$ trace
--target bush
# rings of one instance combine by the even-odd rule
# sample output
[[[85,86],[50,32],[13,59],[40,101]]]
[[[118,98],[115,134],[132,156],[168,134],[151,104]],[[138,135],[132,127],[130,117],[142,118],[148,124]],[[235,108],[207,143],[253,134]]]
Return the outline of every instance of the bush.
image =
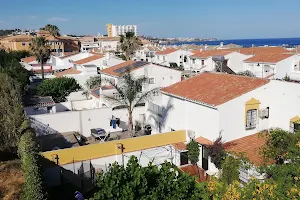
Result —
[[[199,160],[199,156],[200,152],[199,144],[196,141],[192,140],[187,144],[188,156],[188,158],[193,165],[196,165]]]
[[[66,101],[66,97],[72,92],[78,91],[81,87],[78,83],[74,78],[64,77],[59,77],[61,78],[56,78],[45,80],[38,86],[37,90],[37,94],[41,96],[52,96],[55,102],[62,102]]]
[[[26,200],[42,200],[46,199],[46,196],[43,191],[42,180],[38,163],[38,147],[36,141],[35,134],[32,129],[26,129],[21,137],[19,145],[19,154],[21,158],[23,173],[24,171],[25,182],[23,190],[23,199]]]
[[[213,144],[208,147],[209,151],[209,155],[211,158],[211,162],[215,164],[215,166],[219,169],[221,169],[221,164],[222,162],[225,158],[226,154],[223,141],[221,136],[215,140]]]

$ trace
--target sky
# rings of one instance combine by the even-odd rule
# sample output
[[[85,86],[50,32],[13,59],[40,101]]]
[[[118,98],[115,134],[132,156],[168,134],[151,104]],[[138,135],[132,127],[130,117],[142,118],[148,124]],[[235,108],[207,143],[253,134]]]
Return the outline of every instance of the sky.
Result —
[[[91,35],[102,34],[107,34],[106,28],[106,24],[110,23],[118,25],[129,24],[134,24],[138,26],[138,34],[143,35],[163,37],[187,37],[229,39],[270,38],[277,38],[300,37],[300,0],[62,0],[1,0],[0,15],[0,29],[16,28],[27,29],[37,29],[44,26],[49,23],[57,25],[63,34]]]

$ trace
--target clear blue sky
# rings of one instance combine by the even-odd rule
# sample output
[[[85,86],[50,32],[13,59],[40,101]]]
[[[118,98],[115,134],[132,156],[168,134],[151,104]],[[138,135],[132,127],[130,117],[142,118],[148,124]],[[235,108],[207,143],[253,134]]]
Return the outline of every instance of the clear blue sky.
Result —
[[[176,37],[216,37],[221,39],[288,37],[300,37],[300,0],[63,0],[62,0],[1,0],[0,15],[0,29],[11,28],[23,28],[36,29],[41,27],[48,23],[56,24],[60,28],[62,33],[69,34],[106,34],[106,23],[121,24],[136,24],[138,27],[138,33],[155,36]]]

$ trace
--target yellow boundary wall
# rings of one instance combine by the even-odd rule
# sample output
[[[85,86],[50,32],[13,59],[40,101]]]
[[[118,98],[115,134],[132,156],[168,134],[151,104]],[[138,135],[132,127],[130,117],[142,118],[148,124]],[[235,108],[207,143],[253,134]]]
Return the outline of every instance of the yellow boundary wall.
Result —
[[[158,134],[127,139],[121,140],[116,140],[102,143],[83,146],[64,149],[44,152],[43,151],[42,156],[52,161],[55,161],[54,157],[58,156],[59,160],[59,164],[62,165],[70,163],[74,162],[78,162],[86,160],[90,160],[119,154],[122,152],[118,146],[123,146],[123,153],[133,152],[135,151],[163,146],[180,142],[186,142],[186,133],[185,129],[180,131],[177,131]]]

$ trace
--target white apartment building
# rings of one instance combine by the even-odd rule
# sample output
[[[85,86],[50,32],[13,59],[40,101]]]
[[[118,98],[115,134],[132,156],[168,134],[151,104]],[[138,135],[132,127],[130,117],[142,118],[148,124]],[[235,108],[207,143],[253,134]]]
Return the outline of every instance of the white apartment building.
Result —
[[[244,64],[243,71],[247,70],[252,72],[256,77],[265,78],[270,78],[281,79],[287,76],[296,81],[300,81],[300,56],[298,55],[293,54],[289,53],[261,53],[263,54],[258,54],[254,56],[244,60]]]
[[[119,36],[124,35],[128,32],[133,32],[137,37],[137,26],[135,25],[119,25],[107,24],[107,27],[108,37],[115,37]]]
[[[177,65],[178,67],[181,66],[184,68],[188,68],[189,64],[189,56],[193,54],[191,52],[179,49],[172,48],[168,48],[166,49],[161,51],[157,51],[153,60],[154,63],[170,67],[172,62],[173,63]]]
[[[249,55],[245,55],[234,51],[229,49],[219,49],[217,50],[201,50],[197,52],[190,56],[190,59],[189,68],[186,68],[186,70],[190,70],[198,72],[211,71],[216,71],[217,69],[222,70],[226,70],[226,67],[229,67],[233,72],[237,72],[242,71],[243,65],[243,60],[247,59],[248,58],[253,56]]]

